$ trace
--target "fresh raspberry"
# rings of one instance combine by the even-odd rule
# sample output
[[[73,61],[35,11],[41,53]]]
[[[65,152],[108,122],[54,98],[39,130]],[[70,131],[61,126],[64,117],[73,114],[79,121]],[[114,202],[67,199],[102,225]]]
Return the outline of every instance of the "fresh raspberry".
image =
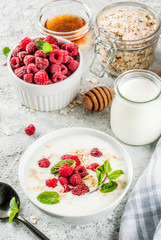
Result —
[[[77,62],[77,61],[73,59],[69,59],[67,63],[68,71],[69,69],[72,73],[73,72],[78,68],[79,64],[79,62]]]
[[[58,179],[60,183],[62,186],[67,185],[69,184],[68,179],[65,177],[59,177]]]
[[[60,166],[59,170],[59,174],[63,177],[68,177],[72,175],[73,171],[73,167],[67,164],[64,164]]]
[[[39,167],[44,168],[48,168],[50,165],[50,161],[46,158],[42,158],[42,159],[38,161],[38,163]]]
[[[20,43],[19,42],[19,46],[20,46],[22,50],[26,50],[26,46],[29,45],[27,44],[33,41],[29,38],[27,37],[23,39],[22,39]]]
[[[83,195],[88,192],[89,192],[89,190],[88,186],[87,186],[84,184],[79,184],[81,185],[77,185],[74,189],[73,187],[72,192],[73,195],[77,195],[78,196]]]
[[[82,177],[81,178],[85,177],[86,173],[86,168],[83,166],[78,166],[74,169],[74,173],[78,174]]]
[[[66,74],[67,77],[71,76],[72,74],[71,70],[70,72],[69,70]]]
[[[60,48],[61,47],[63,43],[64,42],[58,41],[57,44]]]
[[[68,44],[63,43],[60,48],[63,50],[66,50],[66,45]]]
[[[20,51],[17,55],[17,56],[20,60],[21,63],[23,63],[24,58],[28,53],[25,51]]]
[[[10,61],[10,66],[11,64],[12,69],[15,69],[20,67],[20,61],[18,57],[12,57]]]
[[[41,50],[37,50],[35,53],[35,58],[40,57],[47,58],[47,54],[45,53]]]
[[[64,192],[69,192],[71,190],[69,186],[70,185],[65,185],[63,186],[64,188]]]
[[[22,50],[18,45],[12,52],[12,57],[17,57],[17,54]]]
[[[51,44],[51,45],[54,51],[55,50],[59,50],[59,47],[57,45],[53,44]]]
[[[56,83],[64,80],[64,75],[60,74],[62,73],[56,72],[54,75],[53,73],[52,80],[55,84]]]
[[[97,163],[93,163],[91,164],[86,168],[93,171],[98,167],[101,166]]]
[[[29,54],[34,54],[35,53],[37,49],[36,44],[35,42],[30,42],[28,45],[27,43],[26,50]]]
[[[27,67],[30,63],[34,63],[35,61],[35,57],[32,55],[28,55],[24,57],[24,63]]]
[[[63,75],[63,80],[64,80],[68,77],[66,75]]]
[[[44,40],[45,41],[51,44],[57,44],[58,40],[54,37],[50,35],[47,35]]]
[[[48,84],[53,84],[53,83],[49,78]]]
[[[29,135],[29,136],[34,134],[36,129],[34,125],[32,124],[29,125],[29,126],[24,129],[26,134]]]
[[[80,57],[79,53],[73,57],[73,59],[79,62],[80,62]]]
[[[66,66],[64,64],[60,64],[61,74],[64,75],[66,74],[68,70]]]
[[[63,55],[61,51],[59,50],[53,50],[50,54],[49,58],[52,63],[57,63],[58,64],[62,63],[63,59]]]
[[[34,78],[35,83],[40,85],[44,85],[48,84],[49,78],[48,79],[48,74],[43,70],[38,71],[35,75]]]
[[[52,64],[50,67],[49,71],[51,71],[49,72],[53,74],[56,73],[60,73],[61,72],[61,68],[60,68],[59,64]]]
[[[28,67],[24,66],[16,69],[15,70],[14,72],[16,76],[22,79],[23,77],[27,72],[27,68]]]
[[[34,74],[38,72],[38,70],[35,64],[34,63],[30,63],[27,67],[27,73],[30,74]]]
[[[46,186],[54,188],[57,186],[57,179],[55,178],[51,179],[47,179],[46,182]]]
[[[25,74],[23,77],[24,81],[28,83],[32,83],[33,81],[33,74]]]
[[[68,52],[70,56],[74,56],[77,55],[78,51],[78,47],[77,44],[73,43],[67,43],[66,45],[66,49]]]
[[[62,160],[67,159],[71,159],[75,160],[76,164],[76,166],[80,165],[80,160],[78,156],[76,155],[70,155],[66,154],[61,157]]]
[[[69,55],[67,51],[63,50],[61,50],[63,57],[63,61],[61,62],[66,63],[67,63],[69,59]]]
[[[35,61],[36,66],[38,69],[45,70],[49,65],[49,61],[46,59],[39,57],[37,57]]]
[[[80,175],[76,173],[74,174],[71,176],[70,176],[69,180],[70,184],[72,184],[74,186],[78,185],[82,183],[82,179]]]
[[[102,153],[98,148],[94,148],[92,149],[90,154],[94,157],[98,157],[102,156]]]

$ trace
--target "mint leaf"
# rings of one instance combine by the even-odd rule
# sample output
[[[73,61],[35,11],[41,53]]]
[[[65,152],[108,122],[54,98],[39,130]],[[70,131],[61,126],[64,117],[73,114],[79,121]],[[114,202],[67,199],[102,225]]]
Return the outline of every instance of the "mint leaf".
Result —
[[[55,164],[50,170],[51,174],[59,174],[59,169],[61,165],[66,164],[71,165],[74,169],[76,165],[76,164],[75,160],[71,159],[64,159],[66,160],[62,160]]]
[[[11,223],[15,217],[17,213],[17,211],[12,211],[9,216],[9,223]]]
[[[49,43],[45,42],[43,46],[42,50],[44,53],[48,53],[52,52],[53,48],[52,47]]]
[[[104,165],[102,165],[98,167],[97,166],[97,170],[101,171],[101,172],[107,176],[110,171],[111,173],[112,169],[110,165],[109,161],[106,160],[103,164]]]
[[[45,41],[41,40],[37,41],[36,42],[36,47],[41,50],[42,50],[43,45]]]
[[[121,170],[115,170],[117,171],[113,171],[109,176],[108,174],[108,179],[116,179],[122,175],[123,174],[125,173]]]
[[[44,53],[48,53],[52,52],[53,48],[52,47],[50,43],[49,45],[49,43],[42,40],[38,41],[36,41],[36,47],[44,52]]]
[[[102,183],[105,176],[104,174],[99,171],[100,170],[95,169],[96,174],[98,182],[97,187],[99,187]]]
[[[11,223],[18,212],[20,212],[20,211],[17,204],[16,199],[14,196],[10,201],[10,204],[9,204],[11,212],[9,216],[9,223]]]
[[[3,53],[7,58],[9,54],[9,52],[12,50],[8,47],[4,47],[3,49]]]
[[[60,196],[57,192],[51,191],[47,191],[40,193],[37,198],[41,203],[51,205],[56,204],[60,202]]]
[[[16,198],[14,197],[10,200],[10,204],[9,204],[11,211],[15,211],[19,210],[18,207],[17,203],[16,202]]]
[[[118,184],[116,182],[112,181],[111,181],[108,183],[103,184],[100,190],[102,193],[105,193],[114,191],[118,186]]]

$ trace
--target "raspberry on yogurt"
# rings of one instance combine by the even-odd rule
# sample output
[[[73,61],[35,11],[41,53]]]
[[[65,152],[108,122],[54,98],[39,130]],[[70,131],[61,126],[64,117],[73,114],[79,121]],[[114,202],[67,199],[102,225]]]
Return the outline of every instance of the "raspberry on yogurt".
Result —
[[[64,164],[60,166],[59,170],[59,174],[63,177],[68,177],[72,175],[73,171],[73,167],[67,164]]]
[[[46,158],[42,158],[42,159],[38,161],[38,163],[39,167],[44,168],[48,168],[50,165],[50,161]]]
[[[71,159],[75,160],[76,164],[76,166],[80,165],[80,160],[78,156],[76,155],[72,155],[66,154],[61,157],[62,161],[64,159]]]
[[[90,154],[92,155],[90,156],[97,157],[101,157],[102,156],[102,152],[97,148],[94,148],[92,149]]]
[[[47,179],[46,182],[46,186],[54,188],[57,186],[57,179],[55,178],[51,179]]]
[[[75,173],[71,176],[70,176],[69,180],[70,184],[74,186],[78,185],[82,183],[82,179],[80,175],[80,174]]]
[[[72,194],[75,195],[79,196],[82,195],[87,194],[85,193],[89,192],[89,190],[88,186],[87,186],[84,184],[79,184],[81,185],[77,185],[76,187],[72,189]]]

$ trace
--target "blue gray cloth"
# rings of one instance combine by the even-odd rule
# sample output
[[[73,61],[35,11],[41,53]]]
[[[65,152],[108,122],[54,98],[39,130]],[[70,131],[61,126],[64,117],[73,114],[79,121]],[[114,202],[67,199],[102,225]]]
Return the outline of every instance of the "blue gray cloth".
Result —
[[[149,164],[141,176],[134,189],[131,194],[126,206],[123,214],[121,223],[119,236],[119,240],[161,240],[161,139],[160,139],[154,152],[152,156],[151,160]]]

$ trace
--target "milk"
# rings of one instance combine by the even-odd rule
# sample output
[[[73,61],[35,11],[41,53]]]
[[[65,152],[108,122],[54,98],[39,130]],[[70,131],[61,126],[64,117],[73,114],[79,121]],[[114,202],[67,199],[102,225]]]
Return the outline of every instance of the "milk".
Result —
[[[110,163],[113,170],[121,169],[126,173],[118,179],[118,188],[114,191],[110,193],[102,193],[99,191],[92,193],[88,193],[84,195],[80,196],[73,195],[71,192],[65,193],[61,198],[60,203],[53,205],[43,205],[48,212],[53,212],[56,214],[77,216],[78,215],[83,215],[87,213],[91,213],[95,211],[103,208],[113,203],[124,192],[128,178],[127,166],[120,152],[116,149],[108,142],[93,136],[83,135],[74,135],[70,136],[60,137],[41,146],[40,150],[36,150],[29,160],[28,167],[27,165],[25,180],[26,178],[26,189],[28,193],[32,199],[36,199],[41,192],[46,191],[48,187],[45,186],[45,179],[56,177],[50,173],[50,168],[54,165],[60,160],[62,155],[67,154],[75,154],[76,151],[80,151],[84,154],[85,162],[85,166],[95,162],[101,165],[104,161],[108,159]],[[51,164],[49,168],[40,168],[38,165],[38,161],[43,157],[50,157]],[[91,148],[97,147],[104,154],[100,157],[92,157],[90,154]],[[90,174],[96,175],[94,171],[89,170]],[[32,176],[32,171],[35,171],[36,177]],[[49,190],[54,191],[54,188]]]
[[[122,141],[128,144],[135,145],[143,145],[148,144],[156,140],[160,136],[161,132],[161,98],[153,100],[159,94],[160,90],[158,86],[152,81],[148,78],[144,77],[135,77],[137,78],[132,78],[125,81],[118,87],[121,95],[116,91],[116,95],[113,101],[111,108],[111,127],[115,135]],[[123,99],[126,98],[127,100]]]

